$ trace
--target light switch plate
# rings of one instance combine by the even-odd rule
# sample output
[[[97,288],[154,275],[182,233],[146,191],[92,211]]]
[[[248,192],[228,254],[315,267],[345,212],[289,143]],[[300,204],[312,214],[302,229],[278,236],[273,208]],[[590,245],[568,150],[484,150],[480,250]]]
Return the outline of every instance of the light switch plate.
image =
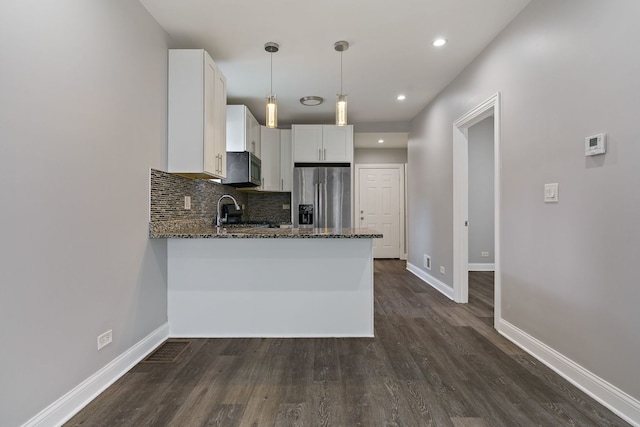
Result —
[[[553,203],[558,202],[558,183],[549,183],[544,185],[544,199],[545,203]]]

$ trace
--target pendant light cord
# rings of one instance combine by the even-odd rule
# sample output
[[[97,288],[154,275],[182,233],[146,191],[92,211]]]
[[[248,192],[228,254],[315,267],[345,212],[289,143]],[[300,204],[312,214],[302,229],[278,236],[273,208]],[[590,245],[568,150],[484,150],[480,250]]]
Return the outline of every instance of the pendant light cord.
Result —
[[[340,64],[341,62],[340,69],[341,80],[340,93],[342,96],[343,92],[343,51],[340,52],[341,57]]]
[[[272,84],[273,68],[273,52],[270,52],[270,94],[273,94]]]

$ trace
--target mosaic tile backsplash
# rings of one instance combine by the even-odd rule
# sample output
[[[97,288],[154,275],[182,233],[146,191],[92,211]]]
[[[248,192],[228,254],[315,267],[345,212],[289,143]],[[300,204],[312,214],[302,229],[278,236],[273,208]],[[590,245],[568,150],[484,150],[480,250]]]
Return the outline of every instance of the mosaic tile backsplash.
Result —
[[[291,193],[260,193],[256,192],[248,194],[248,220],[252,222],[265,222],[277,224],[286,224],[291,223]],[[288,209],[282,207],[286,205]]]
[[[290,193],[252,193],[239,190],[233,187],[206,180],[195,180],[157,170],[151,168],[150,222],[158,226],[162,223],[177,223],[209,226],[213,224],[216,214],[216,205],[219,197],[225,194],[231,194],[244,208],[243,222],[290,223],[290,209],[283,209],[283,205],[290,205]],[[184,196],[191,196],[191,210],[184,209]],[[223,203],[231,202],[226,199]]]

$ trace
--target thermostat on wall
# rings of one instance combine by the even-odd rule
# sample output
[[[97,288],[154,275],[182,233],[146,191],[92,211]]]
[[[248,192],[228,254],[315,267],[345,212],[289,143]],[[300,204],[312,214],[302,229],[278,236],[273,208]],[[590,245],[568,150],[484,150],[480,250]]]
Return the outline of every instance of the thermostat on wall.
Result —
[[[595,135],[585,138],[585,156],[590,156],[602,154],[606,153],[606,136],[605,132],[600,134]]]

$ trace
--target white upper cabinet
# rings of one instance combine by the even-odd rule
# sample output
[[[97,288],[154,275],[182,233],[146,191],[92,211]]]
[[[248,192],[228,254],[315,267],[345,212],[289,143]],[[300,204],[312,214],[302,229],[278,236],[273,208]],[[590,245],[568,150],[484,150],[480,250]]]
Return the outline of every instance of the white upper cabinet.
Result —
[[[218,168],[221,177],[226,177],[226,108],[227,95],[226,88],[226,78],[219,70],[216,74],[215,89],[216,96],[214,98],[214,124],[214,131],[215,151],[221,160]]]
[[[261,143],[262,163],[261,167],[262,177],[262,182],[258,190],[262,191],[279,192],[288,192],[292,191],[293,166],[292,159],[291,130],[270,129],[260,125],[261,133]]]
[[[292,125],[293,135],[293,158],[295,163],[302,163],[306,162],[319,163],[330,162],[351,163],[353,159],[353,127],[350,125],[346,126],[326,125]]]
[[[267,128],[264,126],[260,126],[261,132],[261,168],[262,180],[259,190],[264,191],[280,191],[281,184],[280,173],[280,130]]]
[[[280,132],[280,167],[281,191],[287,192],[291,192],[293,187],[293,158],[292,135],[292,130],[288,129],[282,129]]]
[[[322,125],[292,125],[293,137],[294,162],[321,162],[322,146]]]
[[[201,49],[169,49],[168,89],[168,171],[193,178],[224,178],[226,174],[226,79],[207,52]]]
[[[261,151],[260,140],[261,136],[260,125],[247,107],[243,105],[227,105],[227,119],[226,151],[236,152],[249,151],[261,159]]]

